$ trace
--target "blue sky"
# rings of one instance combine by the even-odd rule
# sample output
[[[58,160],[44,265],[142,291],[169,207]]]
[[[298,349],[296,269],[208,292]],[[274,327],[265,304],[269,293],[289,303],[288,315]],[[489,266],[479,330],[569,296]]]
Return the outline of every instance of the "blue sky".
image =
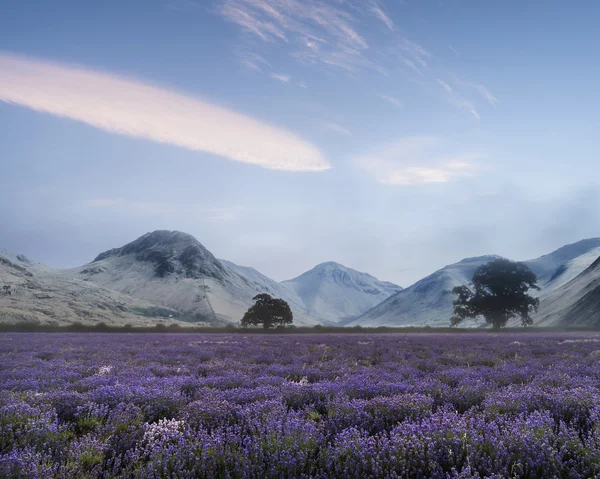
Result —
[[[332,260],[405,286],[438,268],[467,256],[494,253],[520,260],[538,256],[564,244],[600,234],[599,146],[600,64],[594,59],[600,46],[600,3],[587,2],[328,0],[163,0],[102,2],[5,0],[0,6],[0,225],[0,247],[23,253],[57,268],[77,265],[91,260],[98,252],[116,247],[154,229],[176,229],[192,233],[217,256],[254,268],[278,280],[293,277],[320,262]]]

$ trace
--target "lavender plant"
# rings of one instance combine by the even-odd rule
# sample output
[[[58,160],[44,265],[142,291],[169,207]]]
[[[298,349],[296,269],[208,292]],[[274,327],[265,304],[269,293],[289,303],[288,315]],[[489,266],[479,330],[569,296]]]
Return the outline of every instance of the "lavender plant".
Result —
[[[243,335],[137,334],[2,334],[0,342],[0,477],[13,478],[452,478],[586,478],[600,477],[600,335],[544,333],[499,334],[487,333],[458,334]]]

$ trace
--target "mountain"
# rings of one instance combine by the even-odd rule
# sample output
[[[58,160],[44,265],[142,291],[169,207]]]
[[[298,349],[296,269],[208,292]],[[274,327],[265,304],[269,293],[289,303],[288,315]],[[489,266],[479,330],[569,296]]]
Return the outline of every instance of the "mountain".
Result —
[[[79,288],[95,298],[68,314],[51,301],[47,301],[47,312],[54,311],[51,316],[95,321],[97,309],[123,312],[116,318],[102,317],[109,322],[116,322],[139,315],[143,318],[170,316],[175,320],[213,325],[237,323],[253,303],[252,298],[259,293],[267,293],[286,300],[294,313],[294,325],[310,325],[335,322],[342,317],[358,315],[402,288],[392,284],[379,281],[371,276],[331,263],[320,265],[296,279],[288,282],[278,283],[254,269],[218,259],[191,235],[182,232],[160,230],[148,233],[125,245],[100,253],[91,263],[65,270],[54,270],[24,257],[4,251],[5,262],[31,273],[44,282],[44,289],[54,291],[57,298],[65,299],[57,293],[62,287],[66,292]],[[0,287],[12,288],[15,278],[6,276]],[[98,297],[106,298],[107,304],[97,304]],[[27,311],[27,305],[23,303],[20,311]]]
[[[191,235],[176,231],[163,231],[159,230],[147,234],[121,247],[112,249],[98,255],[92,263],[57,273],[62,277],[75,278],[94,283],[119,292],[177,310],[181,319],[194,322],[199,321],[215,324],[237,323],[252,304],[252,299],[257,293],[270,292],[289,301],[294,315],[294,323],[301,325],[317,324],[319,320],[309,315],[294,292],[250,268],[245,268],[218,259]]]
[[[77,279],[64,278],[56,274],[54,270],[20,255],[14,255],[2,250],[0,257],[0,323],[28,322],[34,324],[49,324],[64,325],[77,321],[89,324],[103,322],[110,325],[122,325],[128,323],[143,325],[149,325],[177,313],[172,309],[156,306],[150,302],[131,297],[103,287]]]
[[[540,303],[535,324],[541,326],[561,326],[570,325],[599,327],[600,323],[600,253],[595,249],[596,260],[582,272],[566,283],[546,294],[540,296]]]
[[[453,310],[452,302],[454,297],[451,292],[455,286],[468,284],[477,267],[499,256],[489,255],[480,257],[464,259],[458,263],[447,266],[439,270],[389,298],[353,321],[348,325],[379,326],[448,326]],[[549,254],[524,262],[536,273],[541,291],[531,293],[540,297],[540,312],[534,316],[534,324],[547,325],[557,325],[567,321],[567,312],[552,314],[555,310],[562,311],[562,304],[568,298],[573,298],[566,303],[573,305],[580,299],[579,293],[589,290],[584,287],[585,279],[572,284],[573,280],[583,273],[600,255],[600,238],[593,238],[564,246]]]
[[[447,326],[452,315],[453,305],[452,307],[453,296],[451,292],[455,286],[464,285],[469,283],[475,271],[479,266],[499,257],[494,255],[484,256],[464,259],[458,263],[446,266],[405,289],[395,294],[354,320],[347,325],[352,326],[358,325],[369,326]]]
[[[294,312],[294,318],[298,315],[311,316],[302,300],[294,290],[288,286],[273,280],[251,267],[240,266],[226,260],[220,259],[221,263],[230,270],[236,273],[251,285],[257,291],[264,292],[270,294],[271,296],[284,299],[290,306]]]
[[[600,238],[587,239],[571,244],[562,247],[549,254],[525,262],[537,276],[539,286],[546,290],[555,289],[584,271],[600,254]]]
[[[392,283],[381,281],[368,274],[357,271],[334,262],[328,262],[317,265],[312,269],[293,279],[281,282],[282,284],[292,289],[300,298],[310,314],[329,322],[337,322],[358,316],[402,289],[401,287]]]
[[[6,266],[10,263],[14,266],[24,268],[29,272],[49,272],[53,270],[45,265],[41,263],[34,261],[22,254],[16,254],[12,252],[5,249],[1,249],[0,252],[0,257],[3,261]]]
[[[101,253],[89,264],[66,270],[55,270],[21,255],[0,250],[0,322],[28,321],[38,323],[66,324],[72,322],[119,324],[152,324],[166,319],[212,325],[237,323],[250,306],[254,295],[265,292],[288,301],[292,309],[295,325],[331,324],[378,326],[447,326],[452,313],[453,287],[469,283],[475,270],[481,265],[499,257],[492,255],[469,258],[443,268],[405,289],[333,262],[321,264],[294,279],[279,283],[253,269],[218,259],[191,235],[175,231],[153,231],[123,246]],[[539,258],[525,262],[538,276],[540,307],[533,324],[544,326],[576,325],[600,327],[600,237],[567,245]]]

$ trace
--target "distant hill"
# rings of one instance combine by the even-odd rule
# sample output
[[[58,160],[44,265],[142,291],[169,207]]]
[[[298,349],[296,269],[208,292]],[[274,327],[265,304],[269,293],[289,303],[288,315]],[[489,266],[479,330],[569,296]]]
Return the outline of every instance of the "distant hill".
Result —
[[[572,325],[594,327],[600,327],[600,253],[594,252],[598,254],[591,265],[590,265],[571,280],[545,294],[540,295],[540,305],[538,313],[535,318],[535,324],[541,326]],[[565,274],[570,273],[568,268]]]
[[[109,325],[122,325],[128,323],[142,325],[150,325],[170,316],[177,316],[177,312],[170,308],[160,307],[148,301],[141,300],[82,280],[62,277],[52,270],[21,255],[13,255],[3,251],[0,255],[0,322],[6,323],[25,322],[36,324],[45,324],[66,325],[77,321],[89,324],[103,322]]]
[[[455,298],[451,291],[456,286],[469,284],[475,270],[481,265],[499,257],[494,255],[472,258],[468,258],[439,270],[389,298],[349,323],[349,325],[378,326],[448,326],[453,309],[452,303]],[[570,284],[600,256],[600,238],[592,238],[564,246],[546,255],[524,262],[536,273],[541,291],[531,293],[540,297],[540,312],[534,316],[534,324],[554,326],[574,321],[572,312],[556,313],[567,307],[589,289],[584,288],[585,279]],[[588,312],[594,310],[593,295],[588,297],[585,308]],[[590,321],[588,313],[585,320],[581,319],[577,324],[583,325]],[[600,313],[600,302],[595,307]],[[565,298],[577,298],[571,301]]]
[[[293,292],[254,270],[219,260],[190,234],[174,231],[162,231],[158,230],[147,234],[121,247],[112,249],[98,255],[92,263],[57,273],[64,277],[83,279],[126,294],[178,310],[188,321],[202,321],[214,324],[237,323],[252,304],[252,298],[258,293],[269,292],[290,301],[295,324],[304,325],[318,324],[318,319],[309,315]]]
[[[538,277],[538,281],[540,286],[547,290],[551,287],[555,288],[563,284],[566,280],[571,279],[584,270],[600,255],[600,238],[593,238],[584,240],[564,246],[546,255],[525,262]]]
[[[354,320],[348,323],[349,326],[359,325],[366,326],[448,326],[452,311],[453,296],[451,292],[454,287],[469,283],[475,270],[480,266],[498,257],[490,255],[464,259],[458,263],[446,266],[405,289],[395,294]]]
[[[281,282],[282,284],[289,287],[296,292],[303,302],[310,314],[325,321],[336,322],[350,319],[360,315],[402,289],[401,287],[392,283],[381,281],[369,274],[357,271],[334,262],[328,262],[317,265],[312,269],[293,279]]]

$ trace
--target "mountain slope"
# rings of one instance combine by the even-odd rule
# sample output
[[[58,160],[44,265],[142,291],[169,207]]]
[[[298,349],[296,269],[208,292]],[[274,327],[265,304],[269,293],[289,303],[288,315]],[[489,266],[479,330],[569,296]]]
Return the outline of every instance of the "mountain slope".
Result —
[[[284,292],[279,284],[255,271],[251,274],[242,267],[218,259],[191,235],[175,231],[153,231],[122,247],[112,249],[98,255],[92,263],[61,272],[61,276],[86,280],[135,297],[178,310],[181,316],[190,321],[203,321],[213,324],[222,324],[239,321],[250,306],[254,296],[267,290]],[[305,325],[316,324],[317,320],[306,313],[304,307],[291,303],[295,324]],[[290,292],[288,298],[294,295]]]
[[[0,257],[0,323],[27,322],[38,324],[50,324],[63,325],[77,321],[88,324],[103,322],[110,325],[122,325],[128,323],[140,325],[154,324],[170,315],[176,315],[176,311],[166,308],[160,308],[149,302],[134,298],[82,280],[61,277],[52,269],[23,257],[3,251]]]
[[[540,298],[542,298],[565,285],[587,269],[600,255],[600,247],[596,247],[560,265],[550,274],[538,276],[538,284],[542,288],[539,294]]]
[[[447,326],[452,313],[452,306],[453,296],[451,292],[454,287],[469,283],[476,269],[480,266],[499,257],[490,255],[465,259],[455,264],[449,265],[424,278],[411,286],[397,293],[348,324],[352,326],[356,325],[371,326]]]
[[[476,268],[498,256],[492,255],[467,259],[443,268],[391,297],[353,321],[349,325],[381,326],[405,326],[409,325],[420,326],[428,325],[437,326],[448,326],[453,310],[452,302],[455,298],[450,291],[456,286],[469,284]],[[536,273],[541,292],[531,292],[541,298],[540,313],[534,316],[534,323],[546,324],[550,321],[554,325],[561,321],[557,316],[549,314],[552,308],[559,308],[560,299],[546,301],[545,298],[559,291],[591,265],[600,254],[600,238],[593,238],[564,246],[549,254],[524,262]],[[582,282],[569,286],[572,290],[567,296],[576,296],[575,289],[582,287]]]
[[[336,322],[349,318],[358,316],[403,288],[392,283],[381,281],[368,274],[357,271],[334,262],[328,262],[317,265],[312,269],[293,279],[281,282],[282,284],[292,289],[300,297],[310,314],[329,322]]]
[[[251,267],[240,266],[234,263],[220,259],[221,263],[229,270],[237,274],[255,290],[269,294],[275,297],[284,299],[290,306],[293,309],[295,317],[299,314],[305,316],[311,316],[300,297],[293,288],[281,283],[275,281]]]
[[[588,267],[595,259],[599,255],[595,253],[600,251],[600,238],[590,238],[572,244],[566,245],[546,255],[525,262],[537,276],[540,287],[546,289],[550,282],[555,280],[560,277],[560,281],[554,282],[551,288],[555,288],[560,285],[576,276]]]
[[[586,269],[570,281],[541,298],[538,314],[536,316],[536,325],[545,326],[562,326],[571,325],[600,327],[600,254],[595,261]]]

